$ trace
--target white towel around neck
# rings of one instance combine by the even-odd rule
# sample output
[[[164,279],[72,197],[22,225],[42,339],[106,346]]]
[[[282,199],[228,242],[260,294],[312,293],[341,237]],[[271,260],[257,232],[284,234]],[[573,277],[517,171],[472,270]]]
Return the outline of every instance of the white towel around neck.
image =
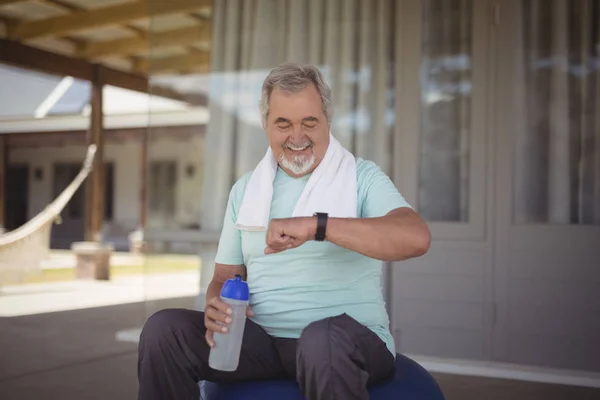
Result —
[[[356,163],[355,157],[347,150],[330,134],[330,142],[324,158],[311,174],[293,212],[293,217],[311,216],[316,212],[328,213],[330,217],[347,218],[355,218],[357,211],[357,186]],[[246,188],[236,223],[237,229],[247,231],[266,231],[268,227],[271,204],[273,193],[273,182],[279,165],[270,147],[263,158],[252,173]]]

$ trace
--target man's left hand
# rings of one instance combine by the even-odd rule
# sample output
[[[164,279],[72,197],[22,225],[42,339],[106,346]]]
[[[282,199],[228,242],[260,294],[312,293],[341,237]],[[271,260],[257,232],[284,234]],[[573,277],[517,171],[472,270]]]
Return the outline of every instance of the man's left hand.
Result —
[[[314,239],[317,226],[317,219],[314,217],[293,217],[295,218],[275,219],[271,219],[267,232],[265,254],[274,254],[289,249],[299,247],[307,241]]]

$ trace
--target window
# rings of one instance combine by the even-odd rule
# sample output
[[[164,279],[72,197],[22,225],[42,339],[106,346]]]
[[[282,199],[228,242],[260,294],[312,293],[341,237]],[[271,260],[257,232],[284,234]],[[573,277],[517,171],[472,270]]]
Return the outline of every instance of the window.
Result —
[[[105,190],[104,213],[104,220],[109,221],[113,221],[114,205],[114,172],[115,168],[113,163],[105,163]]]
[[[53,198],[57,198],[75,178],[81,169],[81,165],[74,163],[58,163],[54,165],[54,183]],[[84,199],[85,193],[85,183],[80,186],[71,199],[66,205],[61,215],[64,219],[84,219],[85,205]]]
[[[520,125],[516,133],[515,149],[516,157],[514,181],[514,221],[519,224],[534,223],[569,224],[600,224],[600,2],[555,2],[552,6],[540,1],[522,2],[522,16],[520,30],[519,79],[522,83],[515,86],[521,89],[516,95],[515,107]]]
[[[75,163],[56,163],[54,166],[54,198],[56,198],[75,178],[81,169],[81,164]],[[65,207],[61,215],[63,218],[75,220],[84,218],[85,212],[85,188],[86,180],[78,189]],[[114,197],[114,167],[113,163],[105,163],[104,220],[109,221],[113,221]]]
[[[469,222],[469,158],[471,129],[472,47],[472,1],[424,0],[423,6],[422,54],[421,67],[421,126],[419,154],[418,208],[422,216],[429,221],[452,222]]]
[[[170,217],[175,215],[176,203],[177,171],[177,161],[154,161],[150,162],[149,175],[149,180],[150,184],[149,189],[149,209],[150,213],[157,215]]]

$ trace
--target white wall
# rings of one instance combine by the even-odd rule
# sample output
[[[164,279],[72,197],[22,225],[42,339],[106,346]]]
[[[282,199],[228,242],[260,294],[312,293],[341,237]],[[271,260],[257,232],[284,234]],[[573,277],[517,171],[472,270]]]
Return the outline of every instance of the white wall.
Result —
[[[149,141],[148,160],[174,160],[178,162],[177,201],[175,218],[167,223],[170,228],[200,222],[200,198],[203,175],[202,170],[203,146],[204,138],[200,135],[194,135],[185,139],[179,138],[175,139],[163,138]],[[136,228],[139,220],[140,163],[141,151],[139,141],[129,141],[122,143],[105,143],[105,160],[114,164],[115,179],[114,184],[114,217],[112,223],[106,223],[110,231],[113,227],[118,231],[130,232]],[[67,146],[27,147],[11,149],[9,159],[10,164],[26,164],[30,166],[28,219],[32,218],[53,200],[53,164],[61,162],[82,163],[87,148],[83,145],[69,145]],[[195,165],[196,172],[193,177],[186,177],[185,170],[188,165]],[[41,168],[43,175],[41,180],[34,180],[33,171],[37,168]],[[149,223],[162,223],[153,220],[149,214]]]
[[[150,161],[154,160],[159,161],[168,161],[175,160],[178,162],[176,203],[176,215],[174,220],[168,221],[161,220],[148,214],[148,223],[149,227],[159,227],[174,228],[200,222],[200,205],[203,177],[203,161],[204,141],[203,137],[197,136],[188,141],[183,141],[171,142],[167,140],[153,141],[149,144],[148,156]],[[195,166],[195,173],[193,177],[186,176],[186,169],[189,164]]]
[[[394,334],[399,348],[403,352],[437,357],[482,360],[489,359],[489,326],[492,311],[488,297],[490,293],[490,284],[487,280],[490,268],[490,247],[488,243],[479,243],[467,241],[459,241],[437,240],[434,232],[431,249],[424,257],[394,264],[392,273],[393,281],[392,308]]]
[[[47,205],[52,201],[53,191],[53,173],[52,164],[56,162],[81,162],[85,156],[85,150],[83,146],[67,146],[59,148],[54,147],[10,149],[9,160],[9,164],[25,164],[30,166],[28,220],[41,211]],[[42,172],[42,177],[39,181],[33,178],[33,171],[39,168]]]

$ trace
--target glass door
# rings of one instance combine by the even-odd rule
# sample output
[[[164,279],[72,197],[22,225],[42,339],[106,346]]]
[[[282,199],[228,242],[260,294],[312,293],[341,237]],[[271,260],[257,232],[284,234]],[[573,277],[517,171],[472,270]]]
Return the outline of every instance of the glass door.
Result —
[[[395,264],[392,268],[392,326],[399,349],[404,352],[450,358],[489,359],[493,301],[492,294],[490,246],[487,202],[490,198],[487,162],[489,155],[489,113],[493,71],[490,62],[493,46],[490,31],[493,27],[492,9],[489,1],[455,0],[415,0],[400,2],[396,17],[401,30],[397,37],[398,64],[397,105],[398,124],[395,131],[394,177],[396,184],[427,222],[431,230],[433,242],[430,250],[424,257]]]
[[[497,320],[494,328],[493,351],[495,358],[504,361],[560,368],[600,371],[597,339],[600,334],[600,270],[598,264],[600,235],[600,2],[585,0],[564,1],[514,0],[501,3],[498,36],[498,105],[495,134],[496,179],[494,287],[497,300]]]
[[[397,90],[402,99],[398,111],[404,122],[398,131],[397,150],[399,154],[396,175],[406,195],[430,224],[437,239],[482,239],[484,235],[485,168],[480,168],[486,157],[486,122],[488,89],[489,27],[489,4],[485,1],[458,0],[454,1],[424,0],[401,3],[408,11],[397,16],[406,27],[399,44],[403,62],[400,67],[405,74]]]

